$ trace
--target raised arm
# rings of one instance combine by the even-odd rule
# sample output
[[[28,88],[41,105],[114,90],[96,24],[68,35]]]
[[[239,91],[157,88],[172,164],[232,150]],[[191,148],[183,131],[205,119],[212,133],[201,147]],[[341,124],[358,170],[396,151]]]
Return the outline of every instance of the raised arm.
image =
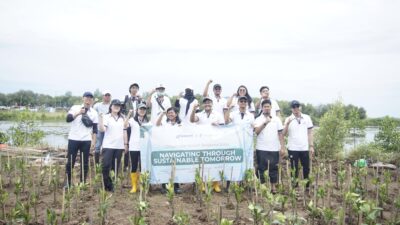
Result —
[[[207,83],[204,89],[203,93],[203,97],[207,97],[208,96],[209,86],[213,81],[210,79]]]
[[[147,107],[151,108],[151,99],[153,95],[156,91],[154,88],[149,94],[146,100],[146,103]]]
[[[195,123],[193,122],[198,122],[199,118],[195,115],[197,107],[200,105],[196,102],[196,103],[193,104],[193,109],[190,116],[190,122]]]
[[[161,113],[160,114],[157,120],[156,125],[157,126],[161,126],[162,124],[162,122],[161,122],[163,118],[164,115],[166,115],[166,111],[164,111]]]
[[[233,98],[237,96],[237,95],[236,91],[227,101],[227,107],[230,108],[231,108],[231,103],[232,105]]]

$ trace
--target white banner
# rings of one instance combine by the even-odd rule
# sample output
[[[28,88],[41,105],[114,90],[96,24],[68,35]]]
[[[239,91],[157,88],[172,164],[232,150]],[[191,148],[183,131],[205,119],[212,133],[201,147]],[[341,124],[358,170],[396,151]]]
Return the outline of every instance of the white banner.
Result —
[[[234,126],[189,125],[180,126],[154,127],[150,129],[143,129],[141,155],[142,171],[151,171],[151,184],[167,183],[171,176],[172,165],[175,163],[175,173],[174,182],[179,183],[191,183],[195,181],[195,173],[196,169],[204,165],[204,169],[200,171],[204,180],[209,179],[215,181],[220,181],[220,172],[224,171],[224,176],[226,180],[238,181],[242,180],[245,170],[253,167],[253,133],[251,129]]]

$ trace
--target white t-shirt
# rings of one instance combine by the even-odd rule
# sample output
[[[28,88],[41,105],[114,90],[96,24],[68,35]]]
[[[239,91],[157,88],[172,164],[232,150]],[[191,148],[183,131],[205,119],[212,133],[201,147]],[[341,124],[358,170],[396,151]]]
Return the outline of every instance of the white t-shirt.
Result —
[[[274,117],[277,115],[277,111],[280,111],[280,108],[276,100],[272,99],[268,99],[271,101],[271,116]],[[260,103],[258,110],[259,109],[261,112],[262,108],[261,104],[264,99],[262,99],[261,98]]]
[[[129,120],[129,124],[131,128],[131,132],[129,142],[129,151],[140,151],[140,126],[138,122],[133,119],[135,118],[130,118]]]
[[[220,124],[224,124],[224,120],[221,114],[218,113],[213,110],[211,112],[208,116],[204,109],[203,111],[196,113],[196,117],[197,116],[199,120],[195,123],[201,125],[210,124],[210,125],[214,123]]]
[[[98,112],[98,114],[102,113],[102,114],[106,115],[105,114],[109,113],[109,111],[110,103],[106,104],[103,103],[103,102],[99,102],[95,104],[93,108]]]
[[[81,141],[91,141],[92,137],[93,127],[87,127],[83,124],[81,119],[83,115],[78,115],[71,123],[71,125],[68,137],[68,139],[72,140]],[[96,111],[92,108],[88,108],[90,109],[87,112],[87,114],[92,121],[97,124],[98,122],[98,115]],[[68,113],[69,114],[75,115],[76,114],[82,109],[83,105],[76,105],[72,106]]]
[[[295,151],[308,151],[309,149],[308,136],[308,130],[313,128],[313,124],[311,118],[307,115],[302,113],[300,118],[295,118],[295,117],[292,113],[292,115],[286,118],[284,124],[288,124],[286,123],[290,120],[292,120],[289,125],[288,130],[288,142],[287,146],[288,150]]]
[[[221,114],[221,115],[225,115],[224,114],[223,108],[225,108],[227,107],[227,101],[226,99],[222,97],[220,98],[216,98],[214,94],[213,96],[209,96],[210,100],[211,98],[213,102],[213,111],[214,111]]]
[[[231,105],[234,106],[231,109],[232,112],[239,111],[238,101],[238,97],[236,96],[234,97],[233,97]],[[246,102],[246,110],[250,112],[255,112],[255,106],[253,102],[250,103],[250,108],[248,102]]]
[[[283,130],[283,126],[281,121],[280,119],[276,117],[272,117],[271,121],[267,124],[265,128],[261,130],[261,132],[257,135],[256,148],[257,150],[268,151],[279,151],[281,147],[279,140],[279,137],[278,132]],[[254,127],[259,127],[264,125],[266,119],[265,116],[262,115],[257,118],[256,118],[254,123]]]
[[[157,93],[154,93],[151,98],[151,119],[150,119],[153,124],[156,124],[157,121],[161,112],[165,111],[169,108],[171,107],[171,102],[169,97],[168,96],[164,96],[162,101],[161,104],[164,108],[164,110],[161,108],[157,101]]]
[[[124,131],[124,117],[122,116],[115,118],[110,114],[105,114],[107,115],[103,115],[103,122],[106,129],[105,132],[102,146],[103,148],[120,149],[124,149],[124,137],[123,139]]]
[[[187,103],[188,105],[188,100],[184,98],[180,98],[179,101],[180,106],[179,115],[180,120],[181,118],[182,123],[190,123],[190,116],[193,109],[193,104],[197,104],[198,102],[198,100],[196,99],[193,100],[190,105],[188,111],[186,115],[185,116],[186,109]]]

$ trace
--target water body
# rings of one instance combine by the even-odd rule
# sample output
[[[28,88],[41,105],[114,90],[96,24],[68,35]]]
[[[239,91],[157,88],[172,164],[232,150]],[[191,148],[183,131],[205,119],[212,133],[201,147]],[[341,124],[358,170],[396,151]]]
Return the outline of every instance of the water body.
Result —
[[[70,126],[67,122],[37,122],[36,124],[38,129],[43,130],[45,133],[44,143],[45,141],[49,146],[57,148],[66,148],[68,140],[68,134]],[[364,143],[368,143],[374,141],[374,136],[379,132],[378,127],[367,127],[365,130],[365,137],[356,137],[356,145]],[[0,131],[5,132],[12,126],[17,125],[12,121],[0,121]],[[350,137],[346,138],[345,149],[347,151],[353,148],[353,139]]]

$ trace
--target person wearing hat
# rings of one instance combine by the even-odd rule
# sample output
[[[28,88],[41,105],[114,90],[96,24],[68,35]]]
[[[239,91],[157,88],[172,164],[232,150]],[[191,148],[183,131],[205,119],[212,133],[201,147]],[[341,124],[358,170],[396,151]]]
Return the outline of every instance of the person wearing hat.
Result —
[[[134,112],[130,111],[126,119],[124,125],[125,131],[127,134],[127,128],[130,127],[131,129],[129,141],[129,151],[131,162],[131,180],[132,188],[129,193],[136,193],[138,189],[139,184],[140,170],[140,151],[141,131],[141,127],[148,123],[147,115],[147,108],[146,104],[142,103],[138,105],[137,110],[134,117],[129,116]]]
[[[248,98],[245,96],[238,96],[237,101],[238,109],[234,111],[229,110],[229,108],[224,108],[224,114],[225,124],[227,124],[231,123],[238,126],[244,127],[245,131],[249,133],[253,134],[253,132],[254,114],[249,112],[247,109],[248,103]],[[229,189],[230,181],[227,181],[227,189]]]
[[[255,115],[255,107],[251,96],[249,95],[247,87],[243,85],[240,85],[235,93],[229,98],[227,102],[227,106],[232,110],[230,111],[238,111],[239,107],[240,107],[238,104],[238,98],[242,97],[246,97],[248,106],[246,110],[250,112],[254,115]]]
[[[205,124],[217,126],[220,124],[224,124],[224,122],[221,114],[218,113],[213,110],[213,102],[211,98],[207,97],[206,97],[204,98],[203,99],[203,104],[204,110],[200,112],[196,113],[195,114],[197,107],[198,109],[198,104],[194,104],[190,119],[191,122],[194,123],[202,125],[207,125]],[[221,190],[220,185],[218,181],[214,181],[212,185],[214,191],[218,193],[222,191]]]
[[[94,149],[94,147],[96,140],[97,129],[98,119],[98,115],[96,111],[91,107],[93,103],[93,95],[90,91],[84,92],[82,99],[83,104],[79,105],[75,105],[71,107],[67,114],[66,121],[71,124],[70,130],[68,136],[68,144],[66,170],[66,174],[67,178],[65,187],[70,187],[72,184],[71,174],[71,170],[74,166],[76,158],[79,150],[80,152],[80,156],[83,163],[83,172],[81,169],[80,180],[81,182],[85,182],[87,175],[88,170],[89,154],[90,149]]]
[[[220,84],[214,84],[213,89],[213,95],[209,96],[208,92],[210,84],[214,81],[210,79],[207,83],[204,90],[203,95],[203,97],[208,97],[212,99],[213,103],[213,109],[214,111],[219,113],[222,115],[224,114],[223,110],[227,105],[227,101],[225,98],[221,97],[221,92],[222,88]]]
[[[128,139],[127,135],[124,131],[124,120],[125,118],[121,110],[122,102],[117,99],[112,100],[110,105],[108,114],[104,115],[100,113],[99,122],[99,130],[104,132],[103,147],[102,170],[105,190],[112,192],[114,189],[112,181],[109,173],[112,168],[116,174],[118,174],[121,161],[121,156],[125,149],[126,154],[128,150]]]
[[[105,90],[102,94],[102,102],[99,102],[95,104],[93,108],[96,110],[99,115],[102,114],[107,114],[109,110],[111,99],[111,93],[109,90]],[[100,152],[104,136],[104,132],[99,131],[97,134],[96,142],[95,147],[95,163],[98,164],[99,162],[100,156]]]
[[[177,100],[176,99],[175,106],[175,107],[179,109],[179,117],[182,121],[183,124],[188,123],[190,123],[190,118],[191,112],[193,109],[193,104],[198,104],[198,100],[195,98],[192,86],[188,85],[185,89],[184,95]]]
[[[276,185],[278,181],[278,167],[280,155],[282,157],[285,153],[282,121],[277,117],[271,115],[272,104],[270,100],[267,99],[262,101],[261,105],[262,109],[261,115],[255,119],[254,126],[257,137],[256,142],[256,155],[258,175],[260,179],[261,184],[265,183],[264,172],[268,169],[271,186],[271,192],[276,194]]]
[[[165,86],[161,84],[158,84],[156,88],[151,91],[147,99],[147,107],[152,109],[151,110],[151,115],[150,119],[153,125],[154,124],[155,125],[160,114],[167,109],[171,107],[171,103],[170,99],[165,93]]]
[[[268,86],[262,86],[259,91],[260,91],[261,98],[260,99],[255,105],[256,110],[259,110],[259,114],[260,116],[263,112],[261,104],[264,100],[270,100],[271,104],[271,116],[275,116],[280,117],[280,108],[276,100],[270,98],[270,90]]]
[[[123,105],[123,109],[122,111],[124,115],[128,114],[131,109],[133,112],[131,116],[132,117],[135,115],[136,111],[138,105],[144,102],[139,94],[139,85],[136,83],[134,83],[130,85],[129,90],[129,95],[126,95],[124,101]],[[124,154],[124,163],[123,165],[124,171],[128,170],[129,164],[129,158],[130,158],[128,154]],[[130,129],[129,127],[127,131],[128,133],[128,139],[130,136]]]
[[[310,158],[312,159],[314,153],[313,136],[313,124],[311,118],[307,115],[301,112],[301,106],[299,101],[293,100],[291,104],[292,115],[291,115],[285,119],[284,126],[283,134],[288,135],[288,139],[287,145],[288,153],[290,160],[291,168],[295,170],[294,176],[297,178],[298,176],[298,166],[300,161],[303,168],[304,179],[308,179],[309,175],[310,166]],[[309,185],[307,182],[307,189]],[[297,186],[297,183],[293,185]]]

